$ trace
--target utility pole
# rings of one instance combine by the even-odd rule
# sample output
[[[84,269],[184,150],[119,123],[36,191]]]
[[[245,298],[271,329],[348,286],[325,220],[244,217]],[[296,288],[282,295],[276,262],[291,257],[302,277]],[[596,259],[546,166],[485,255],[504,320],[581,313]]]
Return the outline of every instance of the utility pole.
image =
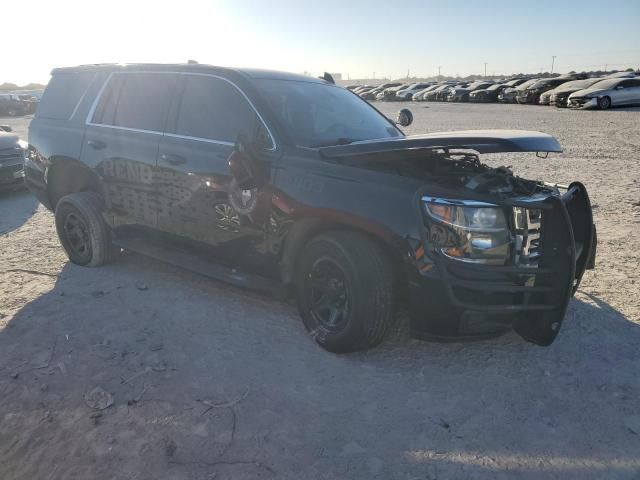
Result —
[[[407,72],[407,79],[409,79],[410,75],[410,70],[408,67]]]
[[[604,69],[605,74],[607,72],[607,68],[608,64],[605,64]]]
[[[554,54],[552,57],[552,61],[551,72],[549,73],[553,73],[554,70],[554,66],[556,57]]]
[[[487,73],[487,62],[484,62],[484,76],[486,79]]]
[[[375,79],[375,70],[373,73],[373,79]]]
[[[441,75],[441,66],[438,66],[438,77],[442,76]]]

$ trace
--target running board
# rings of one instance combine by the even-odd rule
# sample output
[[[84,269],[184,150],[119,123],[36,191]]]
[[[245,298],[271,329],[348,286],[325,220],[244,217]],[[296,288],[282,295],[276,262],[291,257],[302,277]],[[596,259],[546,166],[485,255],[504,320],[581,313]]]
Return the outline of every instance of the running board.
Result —
[[[146,256],[167,264],[180,267],[198,274],[236,286],[265,293],[280,298],[287,298],[287,288],[281,283],[265,277],[240,272],[233,268],[220,265],[212,259],[183,250],[177,247],[167,246],[164,242],[151,240],[139,235],[128,233],[118,233],[113,236],[113,244],[125,250]]]

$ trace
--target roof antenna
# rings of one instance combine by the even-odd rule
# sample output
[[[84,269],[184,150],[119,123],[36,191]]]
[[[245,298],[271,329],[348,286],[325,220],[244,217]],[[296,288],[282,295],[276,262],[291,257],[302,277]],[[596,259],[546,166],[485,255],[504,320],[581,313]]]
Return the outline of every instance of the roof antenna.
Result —
[[[323,76],[319,78],[324,80],[332,84],[335,84],[335,82],[331,74],[326,72],[325,72]]]

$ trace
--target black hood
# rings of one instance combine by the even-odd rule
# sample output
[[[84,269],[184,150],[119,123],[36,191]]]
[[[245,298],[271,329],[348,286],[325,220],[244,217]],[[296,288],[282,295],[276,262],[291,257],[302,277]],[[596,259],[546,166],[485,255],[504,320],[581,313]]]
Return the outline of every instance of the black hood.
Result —
[[[558,141],[550,135],[534,131],[510,130],[470,130],[466,131],[444,132],[355,142],[350,144],[325,147],[318,149],[324,157],[332,158],[390,152],[412,149],[469,149],[482,153],[527,152],[562,152],[561,147]]]

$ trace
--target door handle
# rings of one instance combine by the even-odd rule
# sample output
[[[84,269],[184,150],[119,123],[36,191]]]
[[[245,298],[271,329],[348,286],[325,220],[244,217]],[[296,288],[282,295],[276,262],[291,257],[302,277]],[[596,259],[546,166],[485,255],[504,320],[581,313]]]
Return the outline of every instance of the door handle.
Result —
[[[87,141],[87,145],[91,147],[96,150],[100,150],[105,148],[106,147],[106,143],[102,141],[93,139],[91,139]]]
[[[176,165],[183,164],[187,162],[186,158],[183,157],[179,155],[171,154],[162,154],[160,158],[161,158],[161,160],[172,165]]]

